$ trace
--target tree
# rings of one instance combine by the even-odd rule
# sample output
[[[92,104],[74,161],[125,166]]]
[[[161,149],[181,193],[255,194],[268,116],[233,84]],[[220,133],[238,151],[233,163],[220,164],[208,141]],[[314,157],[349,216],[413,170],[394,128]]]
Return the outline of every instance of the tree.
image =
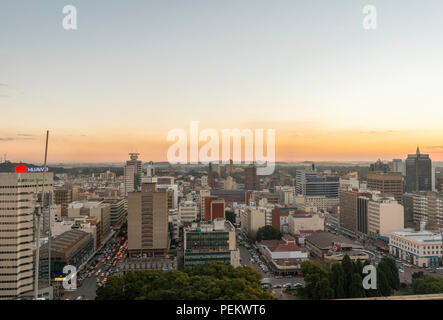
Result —
[[[352,276],[351,285],[349,291],[349,297],[352,298],[356,298],[365,297],[365,291],[362,284],[362,279],[361,275],[357,273],[353,273]]]
[[[383,257],[380,261],[377,267],[377,271],[379,269],[383,271],[386,277],[390,287],[394,290],[398,290],[400,286],[399,272],[394,259],[386,257]]]
[[[174,270],[168,271],[163,271],[155,270],[131,272],[121,276],[110,277],[105,286],[98,288],[96,298],[98,300],[212,300],[219,299],[254,300],[273,299],[269,292],[263,290],[260,285],[261,275],[254,270],[248,267],[239,267],[235,268],[230,265],[218,262],[208,262],[208,263],[187,268],[183,271]]]
[[[329,281],[327,277],[322,277],[315,285],[312,294],[312,299],[315,300],[321,300],[330,299],[334,298],[334,291],[330,286]]]
[[[378,267],[377,268],[377,296],[390,296],[392,292],[392,290],[391,288],[387,277],[383,270]]]
[[[225,214],[226,220],[230,221],[233,224],[237,223],[236,222],[236,216],[234,212],[230,211],[226,211]]]
[[[334,294],[335,298],[339,299],[340,298],[346,298],[345,285],[346,278],[345,275],[342,265],[338,263],[334,263],[331,267],[330,283],[332,288],[334,289]]]
[[[277,229],[269,225],[259,228],[256,233],[256,241],[269,240],[280,240],[282,236],[282,233]]]
[[[352,275],[354,270],[354,266],[352,262],[347,254],[346,253],[341,262],[341,263],[345,276],[345,285],[344,285],[346,296],[349,296],[349,290],[352,280]]]
[[[424,294],[443,293],[443,279],[429,275],[423,275],[425,276],[418,277],[412,280],[412,289],[414,294]]]

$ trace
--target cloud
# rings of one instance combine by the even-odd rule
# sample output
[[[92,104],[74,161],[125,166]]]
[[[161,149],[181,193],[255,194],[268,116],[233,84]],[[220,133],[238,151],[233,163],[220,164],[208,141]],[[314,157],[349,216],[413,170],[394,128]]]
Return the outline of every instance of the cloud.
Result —
[[[32,134],[17,134],[17,136],[26,137],[32,137],[36,135]]]
[[[0,138],[0,141],[12,141],[17,139],[15,139],[10,137],[6,137],[4,138]]]
[[[0,83],[0,86],[8,86],[8,85],[4,83]]]
[[[0,98],[9,98],[9,95],[0,95]]]

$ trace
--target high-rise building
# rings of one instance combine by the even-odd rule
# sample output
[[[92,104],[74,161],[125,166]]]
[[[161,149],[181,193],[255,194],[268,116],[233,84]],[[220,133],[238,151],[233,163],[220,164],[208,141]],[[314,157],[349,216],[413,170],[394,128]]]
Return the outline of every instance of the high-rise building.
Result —
[[[167,190],[158,191],[155,183],[147,183],[141,185],[141,191],[128,193],[128,252],[130,256],[141,257],[159,255],[163,255],[169,248],[170,242],[168,228],[168,195]]]
[[[0,271],[0,300],[9,299],[16,299],[25,293],[33,290],[34,286],[34,264],[35,260],[33,250],[36,244],[35,234],[36,225],[34,215],[39,205],[37,201],[42,190],[43,176],[44,175],[45,184],[44,189],[45,194],[51,194],[53,191],[53,173],[0,173]]]
[[[232,176],[231,175],[233,171],[234,166],[233,165],[233,160],[231,159],[229,163],[229,164],[226,165],[226,177]]]
[[[67,217],[68,215],[68,205],[73,201],[72,196],[72,189],[68,187],[66,187],[62,189],[58,189],[54,190],[54,202],[61,207],[61,216],[63,217]]]
[[[246,168],[245,169],[245,189],[248,190],[260,190],[260,180],[258,175],[257,174],[257,169],[255,165],[251,165]]]
[[[423,222],[430,226],[437,225],[443,225],[443,195],[436,192],[428,191],[420,191],[413,194],[413,219],[415,224],[418,225]]]
[[[401,173],[394,172],[384,173],[371,173],[371,172],[367,174],[367,189],[369,190],[380,191],[382,196],[393,196],[397,200],[399,204],[403,204],[403,177]]]
[[[393,159],[392,164],[392,171],[395,172],[402,173],[400,174],[405,175],[405,168],[404,163],[402,159]]]
[[[110,222],[113,229],[118,229],[125,223],[127,218],[126,199],[118,198],[113,198],[109,199],[106,199],[102,202],[110,205]]]
[[[404,231],[404,211],[403,206],[398,203],[393,197],[380,197],[374,195],[372,199],[368,203],[368,234],[375,238],[381,237],[386,239],[388,241],[389,235],[393,232]]]
[[[217,189],[218,187],[218,180],[220,176],[219,175],[216,169],[215,165],[214,165],[211,163],[209,163],[208,180],[208,184],[211,189]]]
[[[358,219],[359,205],[365,204],[358,201],[358,198],[362,196],[370,196],[370,193],[365,192],[361,192],[357,190],[340,190],[339,202],[340,208],[340,213],[339,217],[340,227],[347,233],[352,236],[356,235],[358,228]],[[361,224],[364,223],[362,220]]]
[[[137,189],[140,185],[141,181],[142,169],[142,162],[138,159],[139,153],[129,153],[131,159],[127,161],[124,170],[124,176],[125,196],[130,192],[132,192]]]
[[[419,148],[417,148],[416,154],[409,154],[406,160],[406,192],[410,193],[418,191],[423,191],[432,190],[432,164],[428,154],[421,154]]]
[[[385,163],[379,159],[376,162],[370,165],[369,171],[374,172],[383,172],[385,173],[390,171],[390,167],[389,164]]]
[[[318,175],[317,172],[310,170],[296,170],[296,194],[300,194],[308,197],[317,196],[324,196],[328,198],[338,198],[338,193],[340,185],[339,177],[331,176],[327,176],[323,177]]]

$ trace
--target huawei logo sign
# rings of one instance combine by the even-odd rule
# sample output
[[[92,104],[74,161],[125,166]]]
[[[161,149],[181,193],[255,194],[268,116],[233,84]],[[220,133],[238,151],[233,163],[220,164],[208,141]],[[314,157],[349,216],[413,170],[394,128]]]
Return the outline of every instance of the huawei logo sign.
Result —
[[[27,171],[27,170],[26,166],[25,166],[21,164],[19,164],[19,165],[15,167],[15,172],[18,173],[26,173]]]

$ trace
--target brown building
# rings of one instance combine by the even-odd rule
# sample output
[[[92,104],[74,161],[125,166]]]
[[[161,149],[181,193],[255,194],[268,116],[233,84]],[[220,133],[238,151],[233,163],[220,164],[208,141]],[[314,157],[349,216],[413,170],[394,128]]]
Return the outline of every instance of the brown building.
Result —
[[[209,220],[213,221],[214,219],[219,218],[225,219],[225,202],[223,199],[219,199],[216,197],[205,197],[205,221],[209,221]]]
[[[68,216],[68,205],[73,201],[72,198],[72,189],[70,188],[66,188],[62,189],[58,189],[54,190],[54,198],[55,204],[60,205],[61,207],[61,217]]]
[[[367,188],[370,190],[380,191],[382,196],[392,196],[396,199],[399,204],[403,204],[403,178],[401,173],[367,173]]]
[[[257,174],[257,169],[255,165],[251,165],[246,168],[245,169],[245,189],[248,190],[260,190],[260,182],[259,177]]]
[[[163,255],[169,249],[168,214],[168,194],[167,190],[158,191],[155,183],[142,183],[141,192],[132,192],[128,193],[128,250],[129,256],[138,256],[142,257],[158,255]]]
[[[340,209],[339,217],[339,223],[341,228],[353,235],[357,234],[358,214],[358,197],[363,196],[370,196],[370,194],[366,192],[360,192],[357,190],[340,190],[339,199],[339,211]]]

